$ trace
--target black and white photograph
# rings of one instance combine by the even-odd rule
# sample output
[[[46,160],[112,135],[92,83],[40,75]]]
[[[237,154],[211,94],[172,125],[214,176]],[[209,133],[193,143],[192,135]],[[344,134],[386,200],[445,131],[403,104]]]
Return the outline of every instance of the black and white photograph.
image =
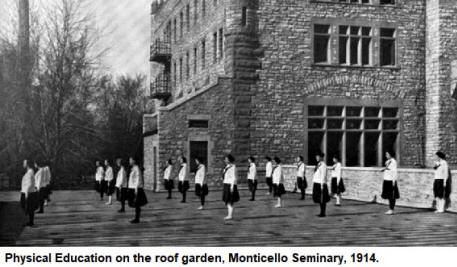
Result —
[[[310,247],[457,248],[457,188],[452,184],[457,178],[457,0],[0,0],[0,247]]]

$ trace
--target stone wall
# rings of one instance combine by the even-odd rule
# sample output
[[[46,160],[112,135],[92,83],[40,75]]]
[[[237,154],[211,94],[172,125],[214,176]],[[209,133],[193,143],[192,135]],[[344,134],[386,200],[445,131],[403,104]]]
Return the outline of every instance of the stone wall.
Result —
[[[430,208],[433,200],[433,191],[434,171],[430,169],[399,169],[399,175],[398,184],[400,192],[400,198],[397,203],[404,206],[424,208]],[[388,204],[388,202],[380,197],[382,189],[382,181],[383,183],[382,172],[377,168],[343,168],[343,177],[346,188],[346,192],[343,194],[343,198],[371,202],[375,197],[378,203]],[[296,179],[295,174],[296,166],[283,166],[286,183],[285,181],[286,190],[290,191],[294,189]],[[452,203],[451,211],[457,212],[457,188],[454,183],[451,199]],[[313,167],[308,167],[306,173],[307,180],[309,185],[307,191],[310,195],[312,192],[312,183]],[[457,171],[452,172],[453,181],[457,181]]]
[[[253,89],[251,127],[251,153],[259,158],[267,154],[279,156],[286,161],[291,161],[297,155],[306,155],[304,103],[308,97],[326,97],[336,99],[348,99],[382,101],[398,100],[403,113],[400,141],[400,161],[402,166],[423,165],[425,123],[424,122],[425,86],[425,0],[400,1],[393,7],[370,5],[329,3],[291,0],[261,0],[258,9],[260,50],[262,50],[261,67],[258,71],[259,80]],[[376,29],[386,24],[393,25],[397,28],[397,48],[398,54],[396,67],[380,67],[377,63],[378,57],[374,55],[373,67],[344,67],[336,65],[321,66],[313,64],[313,45],[312,26],[314,21],[327,21],[331,24],[341,22],[363,26],[367,24]],[[338,54],[332,53],[330,57],[337,58]],[[373,49],[377,54],[378,46]],[[332,42],[336,45],[337,37]]]

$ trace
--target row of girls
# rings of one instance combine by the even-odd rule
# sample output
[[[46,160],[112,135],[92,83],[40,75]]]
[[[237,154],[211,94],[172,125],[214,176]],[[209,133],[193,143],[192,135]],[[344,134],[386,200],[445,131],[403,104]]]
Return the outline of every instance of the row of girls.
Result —
[[[22,178],[21,185],[21,194],[20,201],[21,207],[25,214],[28,220],[25,226],[34,226],[34,220],[35,212],[40,213],[44,213],[44,207],[50,202],[51,188],[51,173],[49,165],[40,161],[36,161],[33,163],[29,160],[24,160],[23,167],[25,170],[25,174]]]
[[[314,169],[312,197],[314,202],[320,206],[320,212],[317,216],[326,217],[326,206],[332,195],[336,198],[336,206],[341,206],[341,195],[346,191],[342,175],[342,166],[337,155],[332,157],[333,165],[329,168],[324,161],[324,156],[323,152],[317,152],[315,156],[317,163]],[[433,189],[437,213],[442,213],[448,208],[451,190],[450,173],[445,154],[437,151],[436,156]],[[393,216],[396,202],[401,197],[397,181],[398,177],[397,164],[394,152],[388,150],[385,154],[386,159],[385,166],[381,171],[383,175],[382,193],[381,197],[389,201],[389,209],[385,214]],[[223,192],[222,199],[227,207],[227,215],[224,220],[231,220],[233,216],[234,205],[240,198],[237,186],[238,177],[235,163],[235,158],[231,155],[226,155],[225,160],[226,166],[223,170]],[[284,185],[284,177],[281,164],[281,160],[277,157],[271,158],[267,156],[265,167],[266,177],[265,181],[268,186],[268,195],[272,195],[278,200],[274,208],[280,208],[284,205],[282,196],[286,193]],[[204,209],[205,199],[209,192],[206,180],[206,171],[204,163],[200,158],[196,158],[195,162],[198,167],[195,176],[195,194],[201,199],[201,205],[198,209]],[[305,192],[308,186],[305,174],[306,167],[303,156],[297,156],[296,161],[296,189],[301,191],[301,200],[305,200]],[[186,194],[189,187],[189,182],[186,158],[181,156],[178,160],[180,164],[178,175],[178,190],[182,195],[182,202],[186,202]],[[251,194],[250,201],[255,201],[257,186],[257,169],[255,157],[248,157],[249,169],[247,175],[248,186]],[[168,194],[167,199],[171,199],[174,182],[171,176],[173,167],[173,160],[168,160],[166,169],[164,171],[164,184]],[[331,171],[330,192],[327,173],[328,169]]]
[[[148,202],[144,189],[144,180],[141,168],[139,165],[137,160],[130,156],[127,167],[122,159],[118,158],[115,163],[115,167],[114,169],[109,160],[105,160],[103,165],[100,161],[96,161],[95,185],[95,189],[100,196],[100,200],[103,201],[104,195],[108,195],[108,201],[105,205],[112,205],[112,196],[116,191],[116,198],[121,204],[121,209],[117,212],[124,213],[125,211],[125,203],[127,202],[129,206],[135,209],[135,217],[130,222],[135,224],[140,222],[141,212],[141,208],[147,204]]]

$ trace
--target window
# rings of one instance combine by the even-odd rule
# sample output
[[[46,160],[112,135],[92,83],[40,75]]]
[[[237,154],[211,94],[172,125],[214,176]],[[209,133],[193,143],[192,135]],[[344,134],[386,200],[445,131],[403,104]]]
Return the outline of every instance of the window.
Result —
[[[175,59],[173,62],[173,83],[176,88],[177,85],[177,64]]]
[[[317,63],[329,63],[330,45],[330,25],[325,25],[318,24],[314,25],[314,62]]]
[[[396,64],[396,33],[395,29],[389,28],[381,28],[380,31],[380,65],[383,66],[395,66]]]
[[[186,22],[187,32],[191,31],[190,30],[190,4],[187,4],[186,7]]]
[[[247,7],[242,7],[242,11],[241,24],[242,26],[246,26],[247,24]]]
[[[206,0],[202,0],[202,17],[205,18],[206,16]]]
[[[177,42],[177,21],[175,17],[174,22],[173,36],[174,42]]]
[[[189,52],[188,50],[186,53],[186,80],[189,80],[190,76],[190,68],[189,64],[190,60],[189,55],[190,57]]]
[[[193,64],[193,72],[195,76],[197,73],[198,56],[198,48],[196,47],[194,47],[194,51]]]
[[[184,17],[183,12],[180,12],[180,37],[182,40],[183,36],[184,22]]]
[[[206,41],[204,40],[202,40],[201,45],[202,46],[201,53],[201,61],[202,69],[205,69],[206,67]]]
[[[183,60],[182,56],[179,60],[179,82],[182,83],[183,81]]]
[[[194,25],[197,25],[198,19],[198,0],[194,0]]]
[[[209,121],[207,120],[200,120],[197,119],[193,120],[189,120],[189,128],[208,128],[209,126]]]
[[[395,5],[395,0],[380,0],[380,5]]]
[[[217,59],[218,53],[217,48],[218,50],[218,44],[217,46],[218,38],[217,33],[216,31],[213,35],[213,63],[217,63]]]
[[[339,63],[346,65],[371,65],[371,34],[372,30],[370,27],[348,26],[341,25],[339,28]]]
[[[198,167],[195,162],[195,160],[197,157],[202,159],[204,165],[205,164],[206,165],[208,161],[208,142],[206,141],[191,141],[189,142],[189,146],[190,158],[189,156],[190,161],[189,166],[190,164],[190,171],[191,173],[195,173],[197,171]]]
[[[307,121],[308,125],[307,129],[308,133],[308,162],[313,165],[316,163],[315,158],[316,151],[323,151],[326,155],[326,162],[333,165],[332,160],[333,155],[338,155],[341,159],[344,166],[361,166],[368,167],[381,166],[385,160],[384,155],[387,150],[398,151],[399,125],[399,111],[398,107],[367,106],[339,105],[318,105],[312,104],[307,107],[308,113]]]
[[[224,56],[224,32],[222,28],[220,29],[219,30],[219,60],[222,60]]]

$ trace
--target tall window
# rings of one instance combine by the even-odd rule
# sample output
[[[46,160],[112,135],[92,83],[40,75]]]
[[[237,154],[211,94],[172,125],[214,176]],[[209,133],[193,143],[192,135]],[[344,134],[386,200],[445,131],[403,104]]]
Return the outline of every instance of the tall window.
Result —
[[[198,19],[198,0],[194,0],[194,25],[197,25]]]
[[[173,62],[173,82],[175,88],[177,85],[177,64],[175,59]]]
[[[180,37],[182,40],[183,36],[184,22],[184,16],[183,12],[180,12]]]
[[[206,0],[202,0],[202,17],[205,18],[206,16]]]
[[[242,11],[241,24],[242,26],[246,26],[247,24],[247,7],[242,7]]]
[[[219,30],[219,60],[222,60],[224,56],[224,32],[222,28],[220,29]]]
[[[190,76],[190,69],[189,62],[190,60],[189,55],[189,51],[187,51],[186,54],[186,80],[189,80]]]
[[[198,48],[196,47],[194,47],[193,65],[193,72],[195,76],[197,73],[198,56]]]
[[[182,85],[183,79],[183,60],[182,56],[179,60],[179,81]]]
[[[196,172],[198,167],[195,162],[195,160],[198,156],[203,162],[203,164],[207,165],[208,161],[208,142],[206,141],[190,141],[189,145],[190,159],[190,170],[191,174]]]
[[[396,64],[396,33],[395,29],[389,28],[381,28],[380,31],[380,65],[383,66],[395,66]]]
[[[307,120],[308,126],[308,160],[310,164],[315,164],[315,155],[317,151],[323,151],[326,155],[326,160],[328,164],[332,164],[332,157],[337,154],[342,160],[343,166],[363,166],[368,167],[381,166],[385,160],[385,151],[392,151],[397,152],[398,148],[399,128],[399,111],[398,107],[392,106],[356,106],[352,104],[347,106],[341,105],[315,105],[313,104],[308,106],[308,116]]]
[[[175,17],[174,21],[173,25],[174,23],[173,36],[174,42],[177,42],[177,20]]]
[[[187,4],[186,7],[186,22],[187,32],[191,31],[190,30],[190,4]]]
[[[217,33],[216,31],[213,35],[213,63],[217,63],[217,59],[218,53],[217,51],[218,47],[217,43],[218,41]]]
[[[201,45],[202,49],[201,47],[201,60],[202,70],[206,68],[206,41],[204,40],[202,40]]]
[[[343,26],[339,26],[339,63],[347,65],[371,65],[371,34],[372,30],[371,27],[347,26],[341,25]]]
[[[329,63],[330,53],[330,25],[315,24],[314,27],[314,62],[317,63]]]

